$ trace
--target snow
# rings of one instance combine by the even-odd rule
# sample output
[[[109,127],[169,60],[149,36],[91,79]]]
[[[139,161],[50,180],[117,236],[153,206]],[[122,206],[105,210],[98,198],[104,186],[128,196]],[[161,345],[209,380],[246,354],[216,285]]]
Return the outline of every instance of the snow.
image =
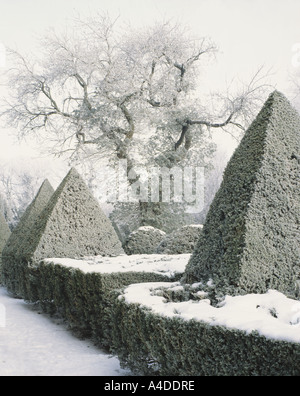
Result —
[[[138,303],[151,309],[156,313],[170,317],[180,317],[186,320],[193,319],[206,322],[212,325],[221,325],[231,328],[243,330],[249,333],[255,331],[269,338],[294,342],[300,342],[300,302],[289,298],[275,290],[270,290],[264,294],[251,294],[243,296],[227,296],[218,307],[212,306],[204,290],[196,290],[201,287],[201,283],[197,283],[191,286],[195,290],[195,294],[200,300],[192,300],[184,302],[166,302],[163,296],[158,294],[162,288],[170,289],[174,292],[180,292],[183,288],[179,282],[161,282],[159,283],[147,283],[130,285],[124,292],[125,300],[129,303]],[[58,264],[71,268],[76,268],[86,273],[96,272],[103,273],[138,272],[150,272],[164,275],[171,277],[177,273],[184,273],[191,254],[181,254],[179,255],[144,255],[120,256],[111,258],[99,256],[77,260],[56,258],[45,259],[46,262]],[[206,285],[212,287],[212,279]]]
[[[203,299],[199,301],[190,300],[185,302],[167,302],[159,292],[163,289],[170,289],[175,291],[181,284],[177,282],[170,283],[163,282],[159,283],[148,283],[131,285],[125,289],[124,295],[118,298],[125,298],[126,303],[137,303],[150,309],[155,313],[169,317],[179,317],[185,320],[192,320],[203,321],[212,325],[221,325],[231,328],[242,330],[249,334],[253,331],[257,331],[261,335],[273,339],[300,343],[300,301],[287,298],[284,294],[274,290],[270,290],[264,294],[250,294],[242,296],[227,296],[218,307],[211,306],[210,300],[206,298],[204,293],[198,293]]]
[[[145,231],[146,232],[151,231],[149,232],[153,231],[158,232],[162,235],[166,235],[167,234],[163,231],[159,229],[155,228],[151,226],[142,226],[140,227],[136,230],[135,230],[130,234],[133,235],[141,231]]]
[[[129,371],[121,370],[118,359],[101,351],[90,342],[80,340],[73,336],[61,322],[45,315],[40,314],[34,306],[26,303],[22,300],[11,298],[3,287],[0,288],[0,376],[123,376],[130,375]]]
[[[4,288],[0,286],[0,376],[122,376],[131,375],[130,371],[122,370],[117,358],[107,354],[97,348],[89,341],[82,341],[73,336],[61,321],[40,313],[34,305],[10,297]],[[227,296],[217,307],[212,306],[207,293],[200,289],[204,284],[196,283],[189,287],[199,299],[180,302],[167,302],[163,296],[162,289],[169,289],[174,293],[180,293],[184,288],[180,282],[154,282],[129,285],[119,298],[124,298],[127,303],[134,303],[151,309],[154,313],[168,317],[189,320],[203,321],[211,325],[221,325],[229,328],[242,330],[248,333],[255,331],[268,338],[300,343],[300,301],[290,299],[278,291],[270,290],[264,294],[252,294],[241,296]],[[112,257],[111,258],[99,256],[75,260],[73,259],[51,258],[43,261],[81,270],[85,273],[153,272],[171,277],[177,273],[183,273],[191,255],[186,253],[178,255],[140,255]],[[211,279],[206,286],[213,286]]]
[[[184,226],[181,228],[191,228],[189,227],[196,228],[201,228],[202,230],[203,226],[202,224],[191,224],[189,225]]]
[[[170,255],[157,255],[123,255],[116,257],[106,257],[98,256],[75,260],[76,259],[60,258],[47,258],[44,262],[58,264],[66,267],[79,269],[85,273],[97,272],[100,273],[113,273],[136,272],[142,272],[160,274],[170,278],[179,273],[184,273],[187,264],[191,255],[192,254]]]
[[[46,315],[40,313],[34,305],[26,303],[22,300],[11,298],[4,287],[0,287],[0,376],[122,376],[131,375],[130,371],[122,370],[118,359],[105,353],[94,346],[91,342],[79,340],[71,334],[61,320],[51,318]],[[98,272],[102,273],[135,272],[153,272],[170,277],[177,273],[184,273],[190,254],[173,256],[163,255],[152,255],[122,256],[109,258],[100,256],[88,257],[83,260],[79,260],[55,258],[44,260],[72,268],[77,268],[85,273]]]

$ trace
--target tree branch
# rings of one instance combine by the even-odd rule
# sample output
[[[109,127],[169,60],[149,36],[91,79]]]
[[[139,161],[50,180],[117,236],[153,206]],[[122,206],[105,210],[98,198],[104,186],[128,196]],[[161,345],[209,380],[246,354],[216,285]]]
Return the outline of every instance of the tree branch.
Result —
[[[41,91],[50,101],[53,109],[54,107],[55,111],[56,112],[52,112],[45,115],[49,116],[47,115],[58,114],[62,115],[65,117],[71,117],[71,115],[60,110],[56,102],[52,97],[50,88],[47,86],[46,85],[44,81],[40,81],[41,87]]]
[[[185,148],[188,150],[191,146],[191,137],[189,133],[190,129],[190,126],[197,125],[203,125],[207,127],[208,128],[222,128],[230,124],[231,124],[239,128],[244,130],[243,126],[240,124],[233,121],[232,120],[232,119],[236,112],[232,112],[227,119],[223,122],[219,123],[215,123],[203,120],[186,120],[186,121],[182,126],[181,134],[179,139],[178,140],[175,144],[175,151],[182,145],[185,140]]]
[[[83,88],[84,92],[84,99],[83,99],[87,106],[89,110],[92,110],[92,106],[89,100],[88,95],[88,86],[87,84],[81,76],[77,73],[75,73],[74,76],[78,82],[81,87]]]

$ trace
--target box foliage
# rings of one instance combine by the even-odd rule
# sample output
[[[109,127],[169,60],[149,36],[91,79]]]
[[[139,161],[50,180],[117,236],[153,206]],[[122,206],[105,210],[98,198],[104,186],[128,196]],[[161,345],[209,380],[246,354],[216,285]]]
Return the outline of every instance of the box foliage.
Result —
[[[153,273],[139,272],[111,273],[85,273],[80,270],[42,261],[37,266],[26,267],[28,272],[26,278],[26,300],[33,302],[39,302],[43,310],[51,315],[57,313],[67,321],[71,329],[79,335],[85,337],[92,337],[97,344],[110,348],[111,346],[112,328],[115,322],[114,303],[121,290],[128,285],[136,283],[153,282],[171,282],[178,279],[183,274],[178,274],[171,278],[166,276]]]
[[[122,366],[130,368],[135,373],[140,375],[175,376],[231,376],[258,375],[283,376],[300,375],[300,344],[268,339],[254,332],[249,335],[242,331],[230,329],[222,326],[214,326],[195,320],[186,321],[179,318],[167,318],[154,313],[138,304],[128,304],[122,297],[122,289],[131,284],[149,282],[171,282],[178,281],[182,274],[178,274],[172,278],[152,273],[133,272],[121,273],[85,273],[79,269],[42,261],[33,265],[23,267],[24,283],[27,300],[40,304],[43,311],[51,315],[56,314],[65,319],[71,329],[77,336],[92,338],[97,345],[105,348],[119,357]]]
[[[115,309],[115,319],[117,324],[114,328],[113,345],[122,365],[128,367],[135,373],[145,375],[177,376],[300,376],[300,344],[269,339],[254,332],[247,334],[243,331],[227,328],[223,326],[213,326],[206,323],[194,320],[185,321],[179,318],[169,318],[153,313],[148,309],[136,304],[127,304],[123,298],[116,302]]]
[[[300,269],[300,234],[299,230],[300,216],[300,116],[280,92],[275,91],[271,94],[257,117],[247,131],[225,169],[223,181],[212,203],[198,243],[186,270],[186,283],[192,283],[212,279],[218,290],[224,294],[233,294],[263,293],[270,289],[278,290],[293,298],[297,298],[299,293]]]

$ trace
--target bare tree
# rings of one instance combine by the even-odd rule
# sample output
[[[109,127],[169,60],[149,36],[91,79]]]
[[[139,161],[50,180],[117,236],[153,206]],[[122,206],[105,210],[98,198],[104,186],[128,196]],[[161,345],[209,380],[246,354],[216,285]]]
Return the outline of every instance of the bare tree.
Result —
[[[3,213],[11,229],[15,227],[28,206],[31,203],[39,189],[43,181],[47,178],[53,183],[58,184],[66,171],[65,169],[59,170],[52,168],[50,162],[42,160],[38,161],[31,161],[27,159],[17,159],[19,160],[5,161],[0,161],[0,209]]]
[[[210,139],[214,129],[221,128],[230,133],[242,133],[256,111],[265,92],[264,76],[260,68],[249,83],[243,85],[236,94],[215,95],[212,112],[199,98],[199,78],[201,74],[202,60],[215,56],[217,49],[214,43],[206,38],[195,39],[183,26],[169,22],[158,23],[148,29],[138,30],[129,27],[122,29],[107,15],[98,15],[85,21],[76,20],[74,30],[58,35],[53,32],[42,41],[43,48],[41,58],[32,60],[14,51],[10,51],[15,66],[8,73],[11,97],[7,99],[3,114],[8,124],[18,128],[20,138],[32,133],[49,144],[52,152],[57,155],[67,155],[73,161],[80,163],[85,161],[102,159],[113,160],[123,159],[127,161],[128,173],[137,162],[146,165],[153,163],[169,167],[195,161],[205,164],[215,148]]]
[[[13,228],[18,222],[24,212],[33,199],[37,191],[40,180],[40,177],[36,176],[25,171],[20,172],[11,167],[2,167],[0,175],[1,208],[10,227]]]

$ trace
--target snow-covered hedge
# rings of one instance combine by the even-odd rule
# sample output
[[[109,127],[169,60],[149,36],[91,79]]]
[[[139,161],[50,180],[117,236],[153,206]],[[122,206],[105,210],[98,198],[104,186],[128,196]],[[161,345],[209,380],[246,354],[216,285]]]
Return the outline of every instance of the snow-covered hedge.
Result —
[[[125,256],[111,258],[98,256],[83,260],[67,259],[48,259],[29,269],[27,288],[30,302],[39,302],[44,311],[52,314],[59,313],[68,323],[71,329],[81,336],[92,337],[96,343],[107,348],[119,357],[122,364],[139,374],[146,375],[190,376],[213,375],[300,375],[300,301],[289,299],[282,294],[274,291],[265,295],[253,294],[236,297],[229,297],[218,307],[213,306],[208,302],[209,289],[215,286],[209,282],[204,291],[203,284],[184,285],[178,282],[184,271],[190,255],[151,255]]]
[[[115,312],[117,325],[114,329],[113,344],[122,364],[129,367],[132,371],[144,375],[189,376],[300,376],[300,337],[299,333],[300,313],[300,302],[286,298],[283,294],[273,291],[263,295],[251,294],[247,296],[229,297],[218,307],[211,306],[204,293],[191,286],[189,291],[180,282],[175,284],[149,284],[129,286],[123,295],[119,297]],[[184,301],[192,296],[195,300]]]
[[[156,253],[157,247],[160,243],[165,237],[166,233],[158,229],[151,226],[142,226],[130,234],[125,244],[124,243],[124,248],[125,252],[129,255],[144,254],[152,254]]]
[[[177,256],[170,256],[152,255],[150,256],[121,256],[113,258],[99,256],[84,260],[56,259],[42,260],[38,266],[29,268],[27,288],[27,297],[30,302],[39,302],[44,311],[51,314],[58,313],[65,318],[72,329],[81,336],[88,336],[94,338],[97,344],[107,347],[112,348],[112,330],[117,324],[114,309],[114,302],[120,293],[120,289],[131,284],[158,281],[171,282],[175,279],[179,279],[183,274],[189,255]]]

